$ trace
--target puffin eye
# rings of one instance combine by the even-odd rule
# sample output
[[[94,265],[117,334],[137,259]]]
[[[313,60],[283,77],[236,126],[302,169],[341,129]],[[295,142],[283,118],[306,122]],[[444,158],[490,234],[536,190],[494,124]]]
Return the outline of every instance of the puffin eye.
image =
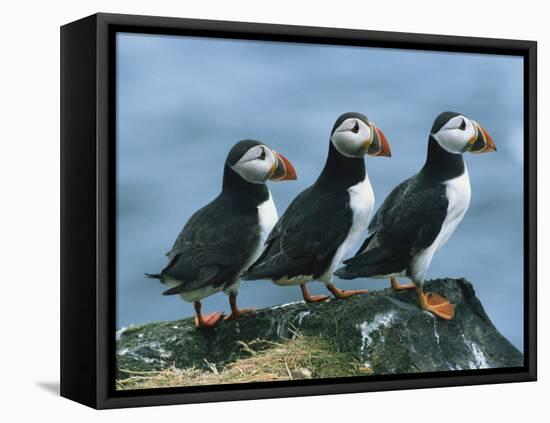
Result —
[[[355,124],[351,130],[353,133],[357,134],[359,130],[359,125],[358,121],[355,121]]]
[[[262,148],[262,150],[261,154],[259,158],[261,159],[259,160],[265,160],[266,155],[265,151],[266,150]]]
[[[459,127],[460,130],[465,130],[466,128],[466,124],[465,119],[462,119],[461,125]]]

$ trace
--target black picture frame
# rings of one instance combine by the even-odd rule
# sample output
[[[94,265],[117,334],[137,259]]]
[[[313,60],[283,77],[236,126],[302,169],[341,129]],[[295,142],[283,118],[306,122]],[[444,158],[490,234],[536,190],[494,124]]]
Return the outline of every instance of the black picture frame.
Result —
[[[61,395],[97,409],[345,393],[513,382],[534,381],[537,376],[537,285],[536,147],[537,131],[537,43],[526,41],[341,29],[98,13],[61,27]],[[116,155],[115,128],[115,34],[120,31],[131,32],[341,45],[367,46],[437,51],[470,52],[520,56],[524,58],[524,284],[524,366],[519,368],[360,377],[335,379],[277,382],[129,391],[115,391],[114,385],[115,337],[115,223],[115,159]]]

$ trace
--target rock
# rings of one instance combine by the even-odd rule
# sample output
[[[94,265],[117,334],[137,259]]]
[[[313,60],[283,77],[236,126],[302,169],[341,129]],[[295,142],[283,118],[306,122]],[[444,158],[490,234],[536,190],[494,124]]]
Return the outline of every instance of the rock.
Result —
[[[137,371],[163,370],[170,367],[183,368],[207,368],[213,364],[220,365],[233,361],[243,354],[243,344],[256,339],[275,341],[292,338],[298,333],[307,336],[317,336],[333,341],[339,350],[353,353],[371,374],[400,374],[404,373],[523,366],[523,354],[498,332],[485,312],[471,284],[463,279],[439,279],[426,283],[426,292],[436,292],[448,298],[455,306],[455,318],[451,321],[444,321],[420,309],[417,304],[416,294],[412,291],[395,292],[388,289],[342,300],[332,299],[323,303],[309,304],[298,302],[262,309],[238,320],[220,323],[214,330],[196,330],[193,318],[135,326],[119,330],[117,334],[117,365],[119,376],[124,377],[124,370]]]

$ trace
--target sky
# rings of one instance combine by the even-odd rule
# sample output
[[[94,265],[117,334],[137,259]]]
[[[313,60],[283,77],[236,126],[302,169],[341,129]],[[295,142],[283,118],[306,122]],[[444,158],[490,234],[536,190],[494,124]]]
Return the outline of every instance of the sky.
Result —
[[[523,61],[520,57],[375,48],[118,33],[117,44],[117,327],[193,316],[193,305],[184,302],[177,296],[162,296],[165,287],[155,280],[144,278],[144,273],[158,273],[167,263],[166,253],[191,215],[220,193],[224,162],[230,148],[240,139],[258,139],[290,158],[298,173],[298,181],[268,184],[280,215],[297,194],[314,182],[325,163],[331,127],[340,114],[351,111],[364,113],[382,129],[391,146],[392,159],[367,157],[365,161],[378,206],[397,184],[419,171],[424,163],[429,132],[436,115],[447,110],[459,112],[478,122],[491,134],[498,148],[498,153],[465,156],[473,192],[469,210],[453,236],[433,260],[426,278],[463,277],[472,282],[477,294],[494,324],[518,349],[523,350]],[[265,281],[244,282],[239,293],[239,306],[259,308],[301,299],[299,287],[279,287]],[[340,288],[386,289],[388,281],[361,279],[345,281],[335,280]],[[220,293],[203,300],[203,312],[229,310],[227,295]],[[322,283],[310,283],[313,293],[327,293]]]

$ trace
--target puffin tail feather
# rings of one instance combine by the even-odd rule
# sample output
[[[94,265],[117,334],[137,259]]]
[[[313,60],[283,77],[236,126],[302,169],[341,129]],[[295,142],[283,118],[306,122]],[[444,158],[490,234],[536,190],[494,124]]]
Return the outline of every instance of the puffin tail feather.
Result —
[[[338,269],[334,272],[334,275],[341,279],[353,279],[358,276],[355,274],[358,272],[350,271],[350,266],[345,266]]]
[[[334,275],[341,279],[346,279],[365,278],[372,277],[378,274],[378,270],[375,266],[363,265],[355,265],[346,265],[338,269],[334,273]]]
[[[252,272],[246,271],[240,275],[240,279],[249,281],[258,279],[254,273]]]
[[[179,294],[186,291],[184,284],[181,284],[164,291],[162,294],[162,295],[167,296]]]
[[[265,269],[263,268],[266,267],[261,265],[263,264],[259,259],[250,266],[239,276],[241,280],[245,280],[250,281],[255,280],[262,279],[263,273],[265,273]]]
[[[161,279],[161,274],[154,274],[144,273],[144,275],[148,278],[157,279]]]
[[[265,279],[269,279],[273,274],[273,270],[261,265],[257,266],[253,265],[240,275],[241,280],[251,281]]]

